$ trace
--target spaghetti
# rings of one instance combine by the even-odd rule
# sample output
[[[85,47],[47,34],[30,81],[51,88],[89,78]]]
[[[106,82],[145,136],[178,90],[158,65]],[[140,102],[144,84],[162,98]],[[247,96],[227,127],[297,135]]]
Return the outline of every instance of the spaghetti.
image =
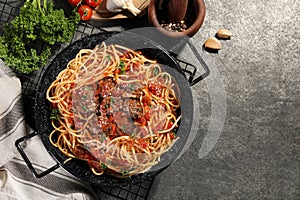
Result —
[[[118,45],[107,45],[103,43],[92,49],[83,49],[79,51],[75,58],[70,61],[65,69],[60,72],[55,80],[47,90],[46,97],[51,103],[51,115],[53,130],[49,136],[50,142],[70,159],[76,158],[87,162],[94,174],[99,175],[107,173],[122,177],[126,177],[136,174],[145,172],[160,161],[161,155],[171,148],[174,143],[178,138],[175,134],[180,122],[180,104],[173,88],[175,82],[169,73],[163,71],[160,65],[155,61],[147,58],[140,52]]]

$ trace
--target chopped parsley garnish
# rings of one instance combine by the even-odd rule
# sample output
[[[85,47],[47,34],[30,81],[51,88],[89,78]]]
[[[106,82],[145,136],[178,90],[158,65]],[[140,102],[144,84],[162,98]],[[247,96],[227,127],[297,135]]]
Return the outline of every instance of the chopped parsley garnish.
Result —
[[[153,71],[154,76],[157,76],[159,72],[159,69],[158,68],[154,68]]]
[[[132,91],[136,90],[135,89],[135,86],[132,84],[128,84],[129,89]]]
[[[83,148],[89,150],[89,145],[85,144],[83,144]]]
[[[102,142],[106,140],[106,136],[104,135],[102,135],[100,139],[101,143]]]
[[[124,68],[125,66],[125,62],[122,60],[120,60],[119,68]]]
[[[26,73],[27,74],[40,69],[41,67],[46,65],[49,57],[51,56],[51,52],[53,45],[57,43],[70,42],[77,28],[80,18],[79,14],[74,9],[70,16],[66,17],[63,9],[56,9],[52,1],[48,0],[26,0],[24,4],[20,9],[19,13],[11,22],[4,24],[3,31],[3,36],[0,36],[0,57],[5,61],[6,65],[11,67],[22,73]],[[39,45],[32,45],[37,42],[43,42],[43,48],[41,50]]]
[[[50,120],[51,119],[59,120],[59,110],[57,109],[52,109],[50,116]]]
[[[121,170],[122,177],[123,176],[127,176],[129,173],[129,171],[127,170]]]
[[[82,109],[87,112],[88,110],[88,108],[84,105],[83,104]]]
[[[136,134],[134,131],[130,136],[133,138],[137,135]]]
[[[101,163],[101,167],[102,169],[106,169],[107,167],[108,166],[104,163]]]
[[[107,55],[106,58],[107,60],[111,60],[111,56],[109,55]]]
[[[115,103],[115,98],[113,97],[110,98],[110,102],[111,104]]]
[[[118,67],[121,71],[121,74],[124,74],[125,72],[125,62],[122,60],[120,60],[120,63]]]
[[[83,101],[85,101],[87,98],[87,94],[86,94],[82,96],[81,99]]]

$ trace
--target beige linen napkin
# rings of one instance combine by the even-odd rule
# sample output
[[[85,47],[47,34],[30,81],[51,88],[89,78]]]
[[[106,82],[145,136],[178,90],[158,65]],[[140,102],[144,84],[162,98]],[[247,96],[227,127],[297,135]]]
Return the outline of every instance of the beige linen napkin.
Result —
[[[0,166],[1,166],[14,157],[18,153],[14,145],[15,139],[22,136],[26,133],[28,128],[25,123],[22,107],[22,103],[21,84],[18,78],[14,76],[12,72],[9,68],[4,65],[4,61],[0,60]]]
[[[16,149],[15,145],[15,141],[23,136],[32,132],[33,131],[30,127],[26,125],[24,115],[22,104],[22,98],[21,85],[20,81],[9,68],[5,66],[3,61],[0,58],[0,200],[19,200],[61,199],[71,199],[82,200],[99,199],[91,187],[81,182],[61,168],[58,169],[42,178],[35,178]],[[39,137],[36,137],[26,140],[26,147],[24,147],[24,151],[29,158],[34,168],[40,173],[45,170],[56,164],[44,147]]]

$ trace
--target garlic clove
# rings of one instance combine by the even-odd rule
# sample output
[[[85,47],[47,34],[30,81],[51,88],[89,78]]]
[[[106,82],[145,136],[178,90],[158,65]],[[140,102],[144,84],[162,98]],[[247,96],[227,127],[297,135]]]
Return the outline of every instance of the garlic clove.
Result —
[[[140,10],[134,5],[132,0],[126,0],[126,9],[131,12],[134,16],[136,16],[141,13],[141,10]]]
[[[121,12],[125,10],[127,10],[133,14],[135,16],[139,14],[140,14],[141,10],[140,10],[134,5],[132,0],[107,0],[106,3],[106,9],[111,12],[116,13]]]
[[[223,39],[231,39],[229,38],[233,35],[232,32],[226,29],[220,29],[216,32],[218,33],[216,34],[218,38]]]
[[[220,41],[213,37],[209,37],[206,41],[205,40],[204,47],[209,49],[218,50],[222,48],[222,46],[220,42]]]
[[[120,12],[124,10],[125,0],[107,0],[106,3],[106,9],[111,12],[115,13]]]

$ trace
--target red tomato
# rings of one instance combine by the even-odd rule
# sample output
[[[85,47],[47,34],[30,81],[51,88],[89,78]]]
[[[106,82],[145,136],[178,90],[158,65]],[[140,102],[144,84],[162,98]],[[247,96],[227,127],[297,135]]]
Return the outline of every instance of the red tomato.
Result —
[[[145,116],[144,116],[147,121],[150,121],[150,117],[151,117],[149,109],[148,108],[145,114]]]
[[[92,16],[92,10],[90,6],[86,5],[82,5],[78,7],[77,12],[79,13],[80,17],[80,19],[85,21],[90,19]]]
[[[146,96],[142,97],[142,100],[143,106],[146,106],[151,104],[151,97],[148,95],[144,95]]]
[[[100,5],[100,3],[104,0],[85,0],[85,3],[91,7],[95,8],[96,7],[99,5]]]
[[[170,129],[173,125],[173,123],[172,122],[168,122],[167,129]]]
[[[149,84],[149,88],[150,92],[151,92],[156,96],[161,97],[163,89],[161,85],[153,84]]]
[[[52,103],[52,108],[57,108],[57,106],[58,108],[57,103]]]
[[[135,121],[138,123],[142,126],[146,126],[147,124],[147,120],[143,117],[139,118]]]
[[[138,142],[139,142],[139,146],[144,149],[146,149],[148,146],[148,142],[144,139],[139,139]]]
[[[168,133],[170,137],[170,138],[172,141],[175,137],[176,136],[172,133]]]
[[[68,0],[68,3],[71,4],[71,5],[76,7],[81,1],[82,0]]]

